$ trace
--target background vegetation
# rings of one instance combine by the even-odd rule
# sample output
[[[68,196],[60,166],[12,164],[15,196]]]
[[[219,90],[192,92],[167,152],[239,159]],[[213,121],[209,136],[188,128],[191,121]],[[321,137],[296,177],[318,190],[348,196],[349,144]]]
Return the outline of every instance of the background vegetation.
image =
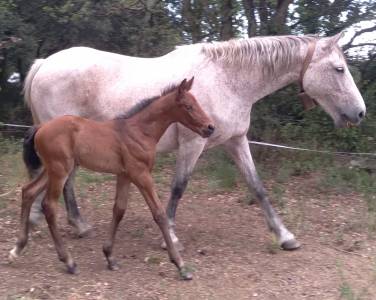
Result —
[[[349,37],[344,47],[355,78],[367,104],[368,112],[367,120],[358,128],[342,130],[333,130],[332,120],[319,109],[305,113],[296,97],[296,87],[288,87],[256,105],[253,115],[252,138],[278,142],[291,142],[295,145],[325,146],[334,149],[348,151],[374,151],[376,121],[376,61],[375,44],[368,43],[366,50],[359,46],[359,37],[366,33],[376,33],[376,2],[369,0],[232,0],[193,0],[178,1],[174,0],[117,0],[113,1],[63,0],[37,0],[33,1],[17,0],[0,0],[0,122],[31,123],[30,114],[24,106],[20,93],[25,75],[31,63],[38,57],[46,57],[57,51],[73,46],[82,45],[129,55],[144,56],[153,56],[162,55],[172,50],[175,45],[250,36],[277,34],[310,34],[331,35],[363,21],[370,21],[366,27],[358,28],[357,32]],[[15,72],[20,73],[20,83],[9,83],[9,77]],[[11,129],[2,129],[3,132]]]

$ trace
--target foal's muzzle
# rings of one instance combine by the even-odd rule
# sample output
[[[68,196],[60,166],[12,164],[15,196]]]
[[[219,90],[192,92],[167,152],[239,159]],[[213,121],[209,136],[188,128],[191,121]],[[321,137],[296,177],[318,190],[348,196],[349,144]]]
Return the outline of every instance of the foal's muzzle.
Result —
[[[203,129],[203,134],[201,135],[205,138],[207,138],[211,136],[215,130],[215,127],[211,124],[210,124],[207,126],[208,127]]]

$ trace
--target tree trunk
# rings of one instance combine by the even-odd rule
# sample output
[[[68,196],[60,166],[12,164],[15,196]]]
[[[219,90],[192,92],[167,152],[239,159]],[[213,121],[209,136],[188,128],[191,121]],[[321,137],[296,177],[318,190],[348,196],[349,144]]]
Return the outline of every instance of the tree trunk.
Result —
[[[254,0],[243,0],[243,5],[248,23],[247,29],[248,37],[256,36],[258,30],[257,29],[257,25],[255,15],[255,11]]]
[[[200,42],[202,36],[200,22],[201,24],[201,7],[196,8],[198,9],[193,10],[191,2],[191,0],[184,0],[182,6],[182,14],[183,18],[186,23],[186,31],[191,34],[192,42],[195,43]]]
[[[233,22],[233,9],[232,0],[223,0],[220,8],[221,16],[221,24],[220,39],[223,40],[228,40],[234,37]]]
[[[292,0],[278,0],[276,10],[270,24],[272,26],[269,26],[270,30],[269,34],[284,34],[288,33],[286,25],[286,22],[288,10],[289,5],[292,3]]]
[[[263,36],[268,34],[269,20],[269,9],[266,0],[260,0],[259,3],[258,13],[260,18],[260,25],[259,34]]]

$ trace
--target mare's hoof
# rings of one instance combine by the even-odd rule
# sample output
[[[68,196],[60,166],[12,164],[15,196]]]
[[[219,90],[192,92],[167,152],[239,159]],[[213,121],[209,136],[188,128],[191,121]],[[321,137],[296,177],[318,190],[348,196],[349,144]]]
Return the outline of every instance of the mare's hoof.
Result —
[[[37,226],[39,222],[40,222],[43,216],[44,216],[42,211],[32,209],[30,213],[29,220],[29,224],[32,229]]]
[[[89,236],[89,235],[92,231],[93,228],[87,223],[80,219],[68,219],[68,224],[72,226],[76,229],[77,234],[79,238],[83,238]]]
[[[112,271],[116,271],[120,269],[119,265],[115,262],[110,263],[108,265],[108,269]]]
[[[180,277],[182,280],[191,280],[193,279],[193,275],[191,271],[186,267],[182,267],[179,271]]]
[[[14,248],[9,252],[9,256],[8,257],[9,263],[11,263],[15,262],[15,261],[18,257],[17,250],[16,252],[16,247]]]
[[[183,245],[180,241],[176,241],[175,243],[174,241],[174,245],[177,251],[181,252],[185,250],[185,249]],[[161,248],[165,250],[167,250],[167,246],[164,240],[161,244]]]
[[[299,242],[295,239],[291,239],[286,241],[281,244],[281,248],[284,250],[288,250],[289,251],[299,249],[301,247],[301,243]]]
[[[79,238],[83,238],[89,236],[93,229],[89,224],[85,223],[80,227],[77,227],[77,233]]]
[[[67,265],[67,272],[70,274],[77,274],[78,272],[76,263],[71,264],[73,265]]]

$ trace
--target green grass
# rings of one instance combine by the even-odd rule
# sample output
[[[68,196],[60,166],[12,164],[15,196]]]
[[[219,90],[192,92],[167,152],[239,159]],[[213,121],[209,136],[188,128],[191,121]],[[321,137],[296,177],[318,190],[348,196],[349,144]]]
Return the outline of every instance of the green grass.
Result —
[[[0,209],[3,209],[7,207],[9,197],[13,195],[18,186],[23,184],[27,182],[28,178],[27,177],[25,168],[23,164],[21,152],[22,148],[22,144],[19,140],[9,139],[0,139],[0,195],[4,195],[0,197]]]
[[[208,189],[215,191],[230,191],[235,188],[238,182],[239,178],[238,172],[236,167],[233,162],[222,149],[214,149],[204,155],[202,159],[198,164],[196,174],[198,173],[208,179]]]

